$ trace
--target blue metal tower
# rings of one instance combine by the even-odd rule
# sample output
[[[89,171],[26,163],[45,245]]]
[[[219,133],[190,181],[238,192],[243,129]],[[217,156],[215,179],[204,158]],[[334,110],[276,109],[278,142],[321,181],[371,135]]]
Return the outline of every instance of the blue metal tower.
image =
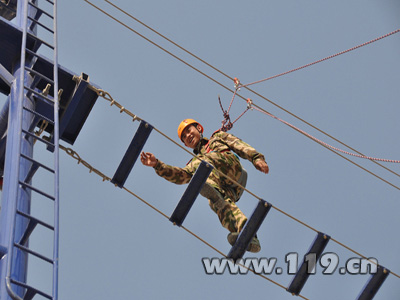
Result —
[[[88,76],[84,74],[79,76],[59,66],[57,50],[57,0],[0,0],[0,92],[9,96],[0,116],[0,173],[4,178],[0,219],[0,299],[32,299],[37,295],[49,299],[58,299],[59,191],[59,138],[73,145],[97,98],[97,94],[89,88]],[[52,282],[49,291],[31,286],[27,280],[29,257],[52,265]],[[29,248],[30,236],[38,226],[51,231],[53,238],[51,257]],[[34,216],[31,212],[31,203],[39,198],[53,203],[53,220],[49,222]],[[38,170],[45,173],[48,179],[44,188],[35,185],[35,175]],[[33,155],[35,148],[39,151],[47,153],[51,158],[42,162]],[[50,53],[52,60],[45,58]],[[49,133],[46,137],[39,135]]]

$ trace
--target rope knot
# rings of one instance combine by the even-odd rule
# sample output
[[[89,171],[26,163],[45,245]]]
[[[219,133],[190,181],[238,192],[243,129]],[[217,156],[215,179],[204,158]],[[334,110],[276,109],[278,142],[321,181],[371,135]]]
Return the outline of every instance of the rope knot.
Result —
[[[228,112],[227,111],[223,111],[223,114],[225,121],[228,120],[230,121],[230,116]]]
[[[233,123],[231,122],[229,113],[226,111],[223,112],[224,118],[224,120],[220,123],[222,123],[221,130],[225,132],[229,130],[233,127]]]
[[[252,102],[250,98],[246,100],[248,104],[247,109],[234,121],[232,123],[230,117],[229,112],[231,107],[235,96],[236,94],[237,89],[236,89],[233,96],[229,107],[228,110],[224,110],[224,109],[221,102],[220,96],[218,96],[219,103],[222,111],[223,113],[224,120],[220,123],[222,123],[220,130],[226,132],[231,129],[232,129],[234,123],[238,120],[243,116],[246,111],[253,107],[251,107]],[[235,80],[235,84],[240,84],[239,80],[236,77]]]

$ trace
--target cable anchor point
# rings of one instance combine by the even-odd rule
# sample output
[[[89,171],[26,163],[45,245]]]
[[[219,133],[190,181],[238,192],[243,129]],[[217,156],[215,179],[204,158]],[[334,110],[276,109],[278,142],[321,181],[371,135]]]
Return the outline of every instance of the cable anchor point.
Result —
[[[252,100],[249,98],[247,98],[246,102],[247,100],[247,109],[251,109],[252,111],[253,107],[253,105],[252,107],[253,103]]]
[[[240,91],[240,86],[241,84],[239,79],[235,77],[233,81],[234,81],[234,86],[237,91]]]

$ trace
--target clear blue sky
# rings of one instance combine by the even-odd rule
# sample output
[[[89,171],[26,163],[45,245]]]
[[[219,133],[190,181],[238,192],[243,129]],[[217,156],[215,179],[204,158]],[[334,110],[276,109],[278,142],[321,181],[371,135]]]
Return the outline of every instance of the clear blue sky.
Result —
[[[206,275],[201,262],[202,257],[219,257],[217,253],[127,193],[102,180],[61,152],[61,218],[59,299],[81,299],[242,299],[251,297],[262,299],[294,299],[285,290],[255,275]],[[317,1],[120,1],[116,4],[222,71],[247,83],[278,74],[353,47],[400,28],[400,3],[395,0],[371,1],[336,1],[332,3]],[[270,175],[259,173],[248,161],[242,161],[249,174],[248,189],[277,207],[368,257],[376,257],[379,263],[399,274],[400,243],[396,229],[400,226],[400,190],[385,183],[285,125],[256,111],[249,111],[230,131],[264,153],[270,166]],[[232,94],[131,32],[81,0],[59,2],[59,63],[78,74],[85,72],[92,82],[108,92],[121,104],[177,141],[176,127],[183,118],[190,117],[202,122],[207,137],[220,126],[222,115],[218,102],[218,94],[227,108]],[[399,160],[400,108],[400,33],[373,44],[305,69],[253,86],[254,90],[296,115],[366,155]],[[73,148],[93,166],[112,177],[139,125],[100,98],[96,104]],[[285,268],[285,254],[295,252],[304,255],[316,234],[272,208],[258,234],[263,249],[256,255],[246,253],[246,257],[277,257],[279,266]],[[152,169],[136,164],[125,186],[168,215],[172,213],[185,188],[160,179]],[[310,299],[355,299],[370,275],[323,275],[320,267],[305,285],[301,294]],[[224,253],[229,253],[226,233],[204,198],[199,197],[183,224]],[[234,83],[174,47],[100,0],[92,1],[133,28],[230,88]],[[184,166],[191,156],[154,131],[144,148],[171,165]],[[272,113],[328,143],[340,148],[344,147],[259,97],[243,89],[240,94]],[[374,300],[399,299],[400,279],[390,275]],[[367,160],[345,156],[399,187],[400,178]],[[340,268],[355,255],[331,241],[324,251],[338,253]],[[257,202],[251,195],[245,193],[238,205],[247,216],[251,214]],[[230,116],[235,119],[245,108],[246,103],[237,97]],[[268,276],[286,287],[291,277],[285,274]],[[33,282],[41,284],[47,277],[40,271],[29,275]],[[31,245],[39,247],[48,237],[41,233]],[[399,174],[399,164],[382,163]],[[33,210],[42,211],[48,209],[36,204]]]

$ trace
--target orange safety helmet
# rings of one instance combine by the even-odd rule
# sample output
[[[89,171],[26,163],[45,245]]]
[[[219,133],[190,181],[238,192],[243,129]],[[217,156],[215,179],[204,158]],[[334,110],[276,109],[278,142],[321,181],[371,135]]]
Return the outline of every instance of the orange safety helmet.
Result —
[[[200,133],[203,133],[204,129],[202,125],[193,119],[184,119],[179,125],[177,130],[179,138],[182,140],[181,135],[182,137],[182,133],[185,129],[187,127],[190,125],[196,125],[200,126]]]

